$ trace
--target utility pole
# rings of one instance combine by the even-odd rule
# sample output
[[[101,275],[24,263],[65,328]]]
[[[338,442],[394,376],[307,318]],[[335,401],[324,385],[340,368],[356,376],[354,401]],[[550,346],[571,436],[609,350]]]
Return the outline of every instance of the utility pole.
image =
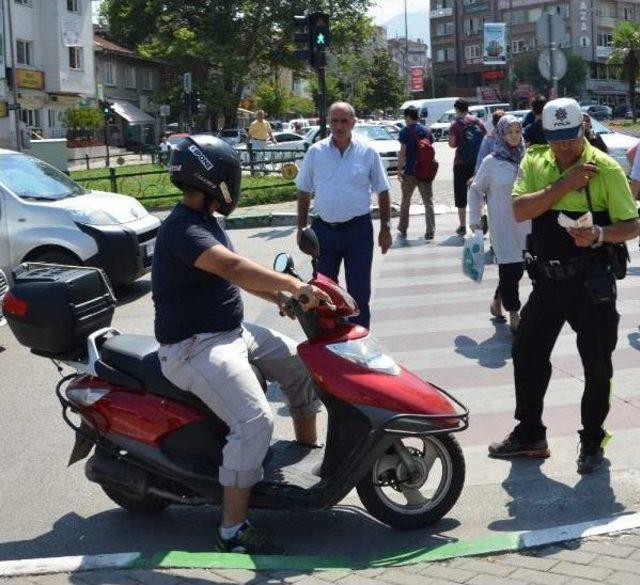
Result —
[[[11,0],[7,0],[6,4],[7,8],[8,26],[8,39],[10,47],[10,55],[12,66],[12,92],[13,102],[9,109],[13,111],[16,139],[16,149],[19,153],[22,151],[22,144],[20,130],[20,105],[18,101],[17,82],[17,73],[15,53],[15,47],[13,31],[12,6]]]
[[[548,23],[549,38],[550,60],[550,75],[552,83],[552,92],[551,99],[556,99],[558,96],[558,80],[555,69],[555,65],[557,45],[552,25],[552,13],[547,13]]]
[[[409,50],[408,29],[407,12],[407,2],[408,1],[404,0],[404,15],[405,37],[404,65],[405,81],[405,86],[408,93],[410,93],[409,78],[409,58],[408,54]]]

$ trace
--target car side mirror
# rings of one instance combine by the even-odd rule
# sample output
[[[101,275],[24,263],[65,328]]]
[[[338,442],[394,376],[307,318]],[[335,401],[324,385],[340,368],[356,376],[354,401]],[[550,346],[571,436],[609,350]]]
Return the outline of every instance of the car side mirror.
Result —
[[[302,252],[315,258],[319,257],[320,251],[320,247],[319,242],[315,233],[311,227],[304,227],[300,233],[299,247]]]
[[[275,257],[273,265],[274,270],[280,273],[288,273],[292,271],[294,267],[294,263],[292,258],[288,253],[282,252]]]

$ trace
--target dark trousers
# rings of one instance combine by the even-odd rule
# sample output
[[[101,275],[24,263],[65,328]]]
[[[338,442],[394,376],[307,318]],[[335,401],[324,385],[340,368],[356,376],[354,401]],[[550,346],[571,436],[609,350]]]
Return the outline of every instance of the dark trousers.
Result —
[[[524,269],[524,262],[511,263],[499,264],[499,281],[495,295],[500,297],[502,304],[507,311],[518,311],[521,306],[519,295],[519,283],[523,275]]]
[[[456,208],[462,208],[466,209],[467,203],[468,181],[474,175],[475,163],[473,164],[462,164],[454,165],[453,169],[454,179],[454,200]]]
[[[369,328],[370,320],[369,302],[371,294],[371,274],[373,255],[373,227],[370,215],[364,215],[342,225],[332,226],[317,218],[313,220],[312,226],[318,238],[320,245],[320,254],[317,271],[337,281],[341,264],[344,260],[345,278],[348,292],[354,299],[358,305],[360,313],[357,317],[351,318],[352,322]]]
[[[519,422],[515,432],[521,441],[535,441],[545,436],[546,428],[542,422],[543,402],[552,372],[550,358],[553,346],[566,320],[577,334],[577,346],[584,369],[585,385],[581,403],[582,439],[590,445],[600,444],[605,436],[603,425],[609,411],[610,389],[613,372],[611,357],[616,345],[619,316],[614,302],[598,305],[590,300],[585,290],[583,275],[570,279],[554,280],[539,277],[528,301],[522,310],[521,319],[512,350],[516,396],[516,408],[515,417]]]

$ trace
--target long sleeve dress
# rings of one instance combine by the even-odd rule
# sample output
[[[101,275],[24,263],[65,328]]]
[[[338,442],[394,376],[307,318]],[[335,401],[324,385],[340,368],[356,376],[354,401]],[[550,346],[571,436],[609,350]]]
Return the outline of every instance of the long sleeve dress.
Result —
[[[492,153],[483,160],[468,191],[469,219],[470,225],[480,225],[483,202],[486,196],[490,237],[499,264],[523,262],[523,251],[525,247],[526,235],[530,232],[531,226],[530,221],[516,222],[512,206],[512,192],[518,169],[514,163],[498,159]]]

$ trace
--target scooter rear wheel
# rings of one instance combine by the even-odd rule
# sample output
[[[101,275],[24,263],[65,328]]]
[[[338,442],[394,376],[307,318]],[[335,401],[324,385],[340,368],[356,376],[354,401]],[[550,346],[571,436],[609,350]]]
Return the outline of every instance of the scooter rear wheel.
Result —
[[[463,453],[455,437],[448,435],[431,435],[421,437],[401,439],[403,445],[414,464],[414,469],[410,472],[400,456],[395,446],[391,448],[373,464],[372,468],[357,485],[357,492],[363,504],[369,513],[381,522],[398,529],[416,529],[431,525],[440,520],[455,504],[461,492],[465,478],[465,463]]]
[[[132,513],[147,514],[153,514],[162,512],[172,502],[151,494],[146,494],[142,496],[131,494],[113,487],[101,484],[101,488],[110,499],[121,507]]]

